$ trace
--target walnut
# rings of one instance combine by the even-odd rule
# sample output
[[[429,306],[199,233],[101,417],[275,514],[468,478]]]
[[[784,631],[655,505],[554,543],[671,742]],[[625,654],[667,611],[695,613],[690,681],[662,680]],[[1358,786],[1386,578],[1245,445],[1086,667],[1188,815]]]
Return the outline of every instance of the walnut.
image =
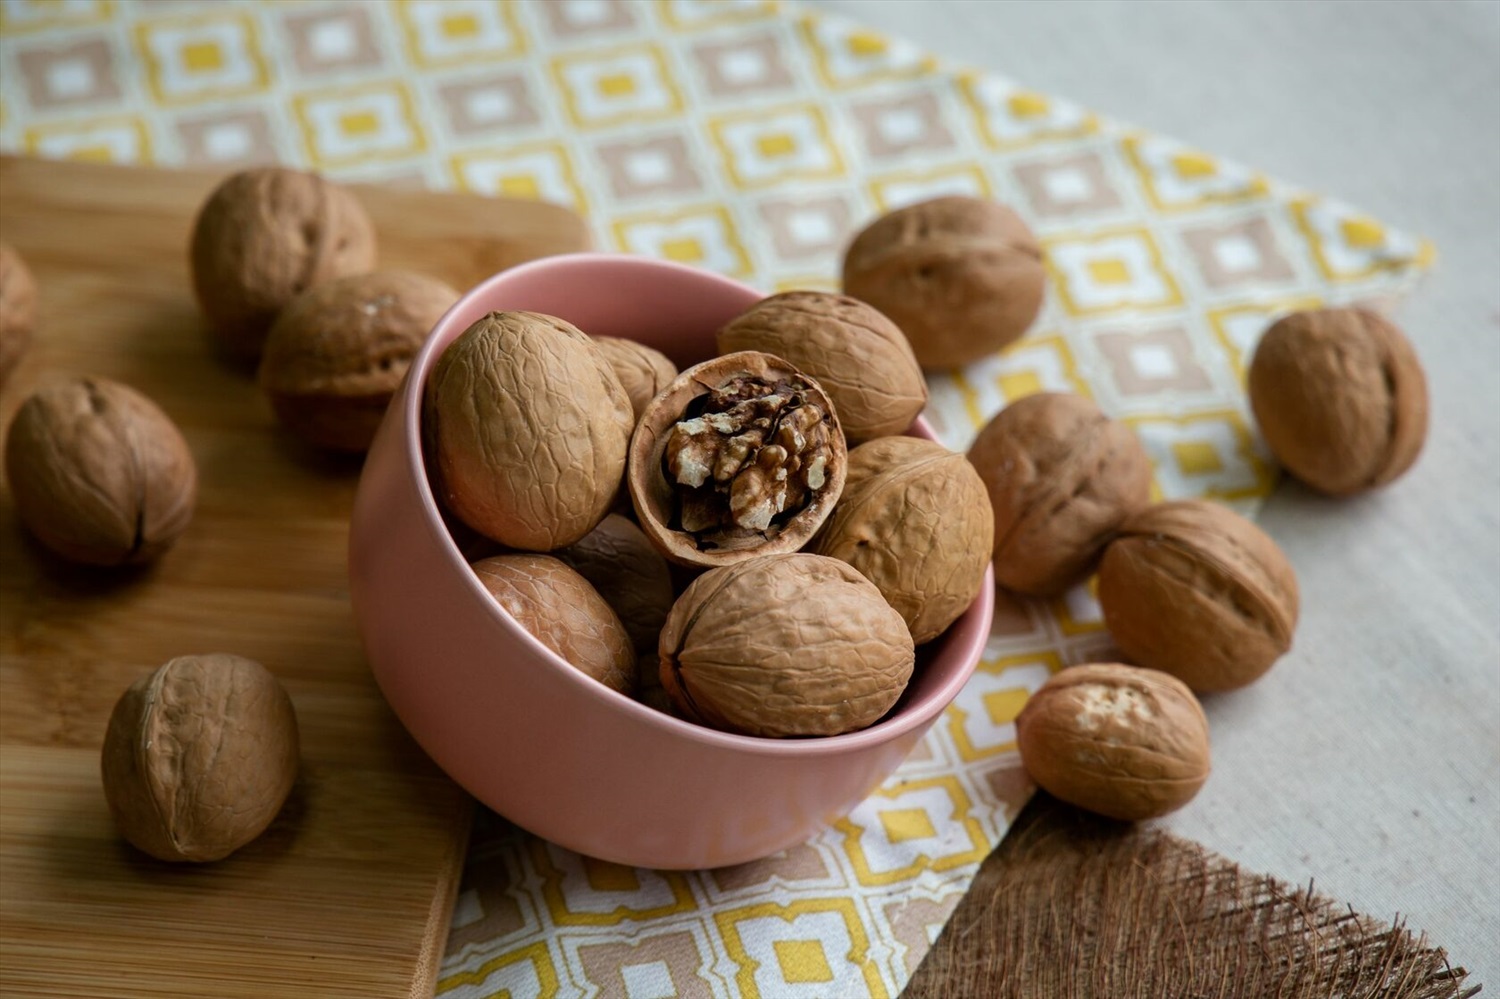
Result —
[[[1254,354],[1248,377],[1249,398],[1257,421],[1271,451],[1292,474],[1314,488],[1336,497],[1380,487],[1401,476],[1414,464],[1424,444],[1428,422],[1428,400],[1425,374],[1412,346],[1399,328],[1374,312],[1355,308],[1336,308],[1293,313],[1268,328]]]
[[[341,277],[313,288],[294,298],[270,328],[257,375],[280,421],[303,439],[319,447],[354,452],[366,451],[395,391],[424,340],[460,293],[437,279],[405,272],[391,271]]]
[[[833,402],[849,443],[906,432],[927,403],[928,389],[910,345],[898,327],[876,309],[851,297],[812,291],[793,291],[766,298],[722,328],[716,338],[720,353],[753,349],[783,358],[818,381]]]
[[[726,564],[758,554],[795,551],[808,541],[829,514],[842,491],[847,447],[832,405],[817,382],[775,356],[745,350],[689,368],[649,405],[633,437],[627,482],[642,528],[667,557],[681,564],[707,567]]]
[[[0,388],[4,385],[29,347],[36,327],[38,307],[38,290],[34,277],[17,251],[7,243],[0,242]]]
[[[1253,523],[1224,506],[1204,501],[1191,500],[1157,504],[1127,520],[1106,550],[1098,572],[1098,597],[1108,630],[1126,657],[1138,664],[1172,674],[1200,693],[1241,687],[1258,678],[1289,650],[1298,617],[1299,597],[1295,573],[1276,543]]]
[[[279,813],[295,782],[298,770],[299,736],[293,705],[276,678],[257,662],[231,654],[212,654],[177,657],[131,686],[117,702],[109,720],[102,751],[102,780],[108,806],[123,836],[142,851],[163,860],[204,862],[221,859],[258,837]]]
[[[454,514],[476,531],[508,547],[545,552],[570,545],[591,531],[608,512],[621,485],[633,421],[629,400],[614,373],[589,337],[562,319],[531,312],[493,312],[475,322],[446,348],[430,373],[424,396],[423,435],[435,492]]]
[[[43,545],[71,561],[103,565],[147,562],[162,554],[179,538],[192,518],[197,494],[196,466],[184,438],[168,417],[153,402],[129,387],[103,379],[85,378],[55,383],[36,392],[21,406],[7,432],[5,454],[6,473],[19,517]]]
[[[314,174],[277,167],[251,169],[230,176],[212,192],[195,221],[189,252],[193,286],[199,304],[225,349],[233,356],[258,358],[267,331],[278,314],[298,294],[334,278],[371,270],[375,260],[375,234],[366,212],[350,192]]]
[[[997,351],[1022,336],[1041,310],[1046,282],[1039,242],[1023,220],[1007,207],[992,201],[961,196],[947,196],[905,207],[882,216],[857,235],[846,251],[843,269],[843,292],[870,304],[894,321],[909,339],[918,362],[927,369],[962,366]]]
[[[637,525],[621,515],[611,513],[589,534],[573,545],[555,552],[555,556],[583,576],[600,594],[622,621],[638,654],[655,651],[663,624],[675,598],[671,573],[667,562]]]
[[[997,584],[1018,593],[1039,596],[1054,595],[1090,573],[1115,532],[1126,519],[1149,505],[1152,467],[1144,448],[1128,427],[1105,416],[1089,399],[1066,393],[1041,393],[1024,397],[1004,408],[979,433],[967,454],[984,481],[994,512],[994,568]]]
[[[636,656],[627,633],[618,616],[586,579],[555,557],[526,553],[489,557],[473,564],[472,568],[486,590],[524,628],[540,642],[583,674],[622,694],[632,695],[636,688]]]
[[[1067,668],[1053,676],[1032,695],[1016,720],[1017,742],[1025,768],[1035,782],[1057,798],[1111,818],[1133,821],[1157,817],[1178,809],[1194,797],[1210,773],[1209,727],[1201,706],[1185,684],[1164,673],[1117,664],[1092,664]]]
[[[849,452],[846,484],[838,505],[813,544],[812,551],[848,562],[875,585],[904,620],[918,646],[937,637],[972,604],[984,584],[992,546],[993,517],[983,483],[965,458],[934,442],[907,437],[886,437],[859,446]]]
[[[647,404],[677,376],[678,369],[663,353],[636,341],[617,337],[598,336],[593,338],[600,351],[615,371],[630,400],[635,419],[639,421]]]
[[[831,736],[863,728],[879,720],[894,705],[911,677],[915,651],[906,625],[871,583],[845,562],[803,553],[757,557],[707,571],[689,586],[670,613],[660,641],[661,683],[684,718],[716,728],[765,737]]]

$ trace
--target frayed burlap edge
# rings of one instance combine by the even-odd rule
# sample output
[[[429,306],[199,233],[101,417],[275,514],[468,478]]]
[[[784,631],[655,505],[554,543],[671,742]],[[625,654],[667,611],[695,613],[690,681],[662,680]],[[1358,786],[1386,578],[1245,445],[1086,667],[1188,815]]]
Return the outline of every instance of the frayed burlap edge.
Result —
[[[1245,872],[1230,860],[1157,830],[1141,829],[1090,816],[1038,793],[999,848],[987,859],[976,880],[904,992],[911,999],[969,997],[1037,999],[1467,999],[1481,990],[1464,984],[1467,972],[1450,966],[1444,951],[1408,931],[1401,921],[1387,925],[1307,888],[1294,888],[1271,877]]]

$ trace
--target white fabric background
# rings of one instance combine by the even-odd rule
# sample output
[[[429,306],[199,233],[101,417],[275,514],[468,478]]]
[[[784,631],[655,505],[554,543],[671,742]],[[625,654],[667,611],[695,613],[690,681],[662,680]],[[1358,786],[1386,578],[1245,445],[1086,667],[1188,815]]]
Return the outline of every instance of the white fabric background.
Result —
[[[1206,704],[1214,733],[1215,773],[1200,797],[1166,825],[1250,867],[1316,887],[1374,916],[1401,916],[1445,946],[1478,982],[1500,988],[1500,294],[1500,2],[1429,2],[1174,2],[1170,0],[1028,4],[979,0],[812,0],[817,7],[849,14],[947,57],[1005,74],[1026,84],[1357,204],[1385,222],[1436,241],[1437,269],[1397,313],[1426,364],[1434,409],[1427,450],[1412,474],[1381,494],[1350,502],[1327,501],[1284,482],[1259,519],[1288,552],[1303,582],[1303,615],[1295,650],[1258,685]]]

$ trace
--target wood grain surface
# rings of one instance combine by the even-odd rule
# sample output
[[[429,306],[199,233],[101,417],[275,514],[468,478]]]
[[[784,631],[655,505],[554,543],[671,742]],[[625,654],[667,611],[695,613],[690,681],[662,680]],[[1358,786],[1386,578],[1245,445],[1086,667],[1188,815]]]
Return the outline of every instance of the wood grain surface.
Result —
[[[51,376],[88,374],[124,381],[155,399],[183,430],[199,466],[200,494],[195,520],[179,542],[155,566],[107,572],[68,566],[36,545],[18,523],[7,491],[0,492],[0,993],[33,996],[430,995],[470,827],[470,800],[426,759],[386,707],[366,668],[348,602],[345,554],[347,521],[361,463],[314,452],[279,430],[251,375],[214,357],[187,281],[186,246],[194,212],[218,178],[214,175],[15,159],[0,160],[0,237],[20,249],[41,288],[41,327],[32,350],[0,395],[0,422],[7,424],[28,391]],[[130,682],[178,654],[234,652],[265,663],[292,694],[302,733],[302,773],[288,805],[266,835],[223,862],[198,867],[157,863],[122,842],[112,827],[100,786],[98,751],[112,704]],[[514,262],[586,247],[586,229],[572,212],[539,203],[356,186],[378,229],[380,265],[430,273],[463,288]]]

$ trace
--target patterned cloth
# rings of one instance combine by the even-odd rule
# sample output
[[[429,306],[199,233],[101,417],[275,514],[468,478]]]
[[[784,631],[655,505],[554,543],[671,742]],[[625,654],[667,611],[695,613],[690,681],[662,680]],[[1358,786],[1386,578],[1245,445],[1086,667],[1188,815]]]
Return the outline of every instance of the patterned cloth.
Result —
[[[1041,235],[1053,287],[1032,335],[999,356],[931,378],[930,421],[957,450],[1008,400],[1043,388],[1082,392],[1134,428],[1152,455],[1160,497],[1213,496],[1251,513],[1273,484],[1273,470],[1249,418],[1241,384],[1248,355],[1267,322],[1285,310],[1327,302],[1386,299],[1404,289],[1431,258],[1430,247],[1332,200],[1308,195],[1181,143],[1130,129],[992,74],[948,66],[912,45],[769,0],[441,0],[376,4],[0,0],[0,148],[43,155],[204,166],[276,161],[317,168],[339,178],[397,181],[564,202],[590,218],[598,246],[684,261],[772,289],[836,287],[840,249],[854,230],[884,209],[946,192],[993,196],[1014,205]],[[1086,585],[1049,604],[999,600],[993,635],[973,680],[900,770],[859,807],[805,844],[752,865],[690,874],[627,869],[577,856],[483,815],[468,862],[437,991],[452,996],[888,995],[898,993],[1031,789],[1017,763],[1012,722],[1031,691],[1062,666],[1111,654],[1092,592]]]

